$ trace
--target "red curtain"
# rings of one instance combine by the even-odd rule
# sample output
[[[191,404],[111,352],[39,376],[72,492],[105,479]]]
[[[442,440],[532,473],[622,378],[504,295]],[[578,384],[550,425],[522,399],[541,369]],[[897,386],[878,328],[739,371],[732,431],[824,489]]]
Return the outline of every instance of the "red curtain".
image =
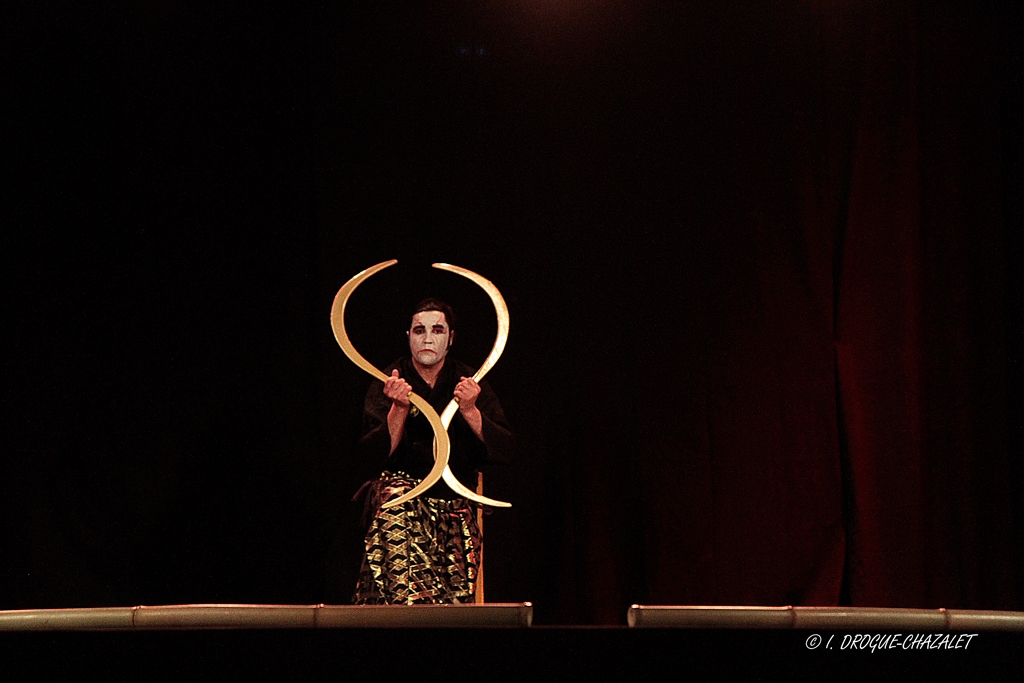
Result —
[[[610,341],[616,358],[634,359],[584,380],[580,390],[596,399],[583,409],[579,468],[564,491],[571,520],[559,537],[564,558],[558,592],[563,618],[615,623],[625,603],[854,605],[1006,609],[1015,607],[1013,510],[1007,418],[1004,240],[999,26],[992,8],[952,10],[878,1],[874,3],[812,3],[774,21],[764,50],[780,74],[778,102],[752,78],[735,86],[738,112],[726,123],[734,152],[713,170],[727,187],[702,216],[695,197],[681,199],[703,235],[679,222],[631,236],[631,272],[582,303],[581,318],[624,320],[628,339]],[[752,122],[741,109],[745,98],[758,104]],[[580,366],[592,367],[595,353],[582,348]],[[622,256],[622,243],[608,249],[608,262]],[[624,300],[613,293],[620,285],[630,292]]]

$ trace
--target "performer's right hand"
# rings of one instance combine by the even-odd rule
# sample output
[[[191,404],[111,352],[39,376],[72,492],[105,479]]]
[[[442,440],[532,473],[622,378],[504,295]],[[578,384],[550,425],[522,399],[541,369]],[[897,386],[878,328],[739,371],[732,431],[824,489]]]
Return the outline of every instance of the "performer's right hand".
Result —
[[[392,400],[393,403],[405,407],[410,406],[409,395],[412,391],[411,385],[399,376],[399,371],[395,369],[390,377],[385,381],[383,390],[385,395]]]

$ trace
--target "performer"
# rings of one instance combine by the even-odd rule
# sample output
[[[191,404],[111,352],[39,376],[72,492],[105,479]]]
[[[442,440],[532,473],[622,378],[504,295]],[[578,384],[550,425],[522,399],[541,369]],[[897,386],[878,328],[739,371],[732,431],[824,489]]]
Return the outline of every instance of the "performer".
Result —
[[[461,483],[472,487],[482,463],[510,461],[515,442],[497,397],[484,380],[479,384],[472,379],[473,369],[447,355],[455,338],[455,317],[450,305],[430,297],[416,306],[408,333],[411,356],[397,360],[384,371],[389,376],[386,382],[374,381],[365,398],[363,433],[360,443],[361,456],[383,472],[380,478],[364,486],[373,515],[365,539],[365,552],[353,601],[358,604],[471,603],[475,594],[482,541],[476,519],[476,504],[457,495],[441,480],[422,495],[387,511],[381,505],[406,493],[421,481],[433,466],[433,431],[427,419],[408,401],[409,392],[416,392],[441,413],[454,395],[460,407],[448,430],[451,442],[450,470]]]

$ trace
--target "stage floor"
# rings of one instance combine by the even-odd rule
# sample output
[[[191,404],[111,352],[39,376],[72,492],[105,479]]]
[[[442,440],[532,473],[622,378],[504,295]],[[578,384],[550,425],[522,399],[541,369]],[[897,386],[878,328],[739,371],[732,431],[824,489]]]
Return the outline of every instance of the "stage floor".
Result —
[[[626,616],[627,626],[534,626],[531,603],[474,605],[360,606],[300,605],[180,605],[0,611],[0,648],[5,669],[64,679],[97,672],[116,679],[162,677],[201,679],[291,680],[329,677],[343,681],[407,679],[426,680],[470,677],[484,681],[631,680],[650,676],[706,680],[779,674],[828,673],[832,679],[885,675],[919,676],[924,669],[941,666],[945,678],[962,675],[965,680],[1019,680],[1024,661],[1024,613],[957,610],[719,606],[632,606]]]
[[[1024,666],[1024,634],[1013,632],[981,632],[962,648],[868,648],[851,646],[854,636],[872,636],[871,632],[729,629],[639,629],[623,627],[536,627],[528,628],[397,628],[166,630],[98,632],[68,631],[0,632],[3,669],[21,674],[11,680],[77,680],[85,674],[104,676],[104,680],[243,680],[422,681],[464,679],[484,681],[635,681],[647,678],[692,681],[717,680],[770,680],[783,675],[790,679],[830,674],[827,680],[921,679],[925,672],[942,671],[942,680],[1019,680]]]

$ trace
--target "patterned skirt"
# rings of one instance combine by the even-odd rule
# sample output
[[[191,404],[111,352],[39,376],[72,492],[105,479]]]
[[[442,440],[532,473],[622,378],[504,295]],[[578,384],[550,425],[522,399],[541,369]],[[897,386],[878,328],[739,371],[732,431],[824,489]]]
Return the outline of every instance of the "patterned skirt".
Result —
[[[473,504],[463,498],[444,500],[420,496],[395,508],[381,509],[381,504],[399,497],[417,485],[420,481],[402,473],[385,472],[373,487],[370,503],[375,511],[365,539],[365,553],[353,600],[353,604],[472,603],[476,588],[479,555],[482,544]]]

